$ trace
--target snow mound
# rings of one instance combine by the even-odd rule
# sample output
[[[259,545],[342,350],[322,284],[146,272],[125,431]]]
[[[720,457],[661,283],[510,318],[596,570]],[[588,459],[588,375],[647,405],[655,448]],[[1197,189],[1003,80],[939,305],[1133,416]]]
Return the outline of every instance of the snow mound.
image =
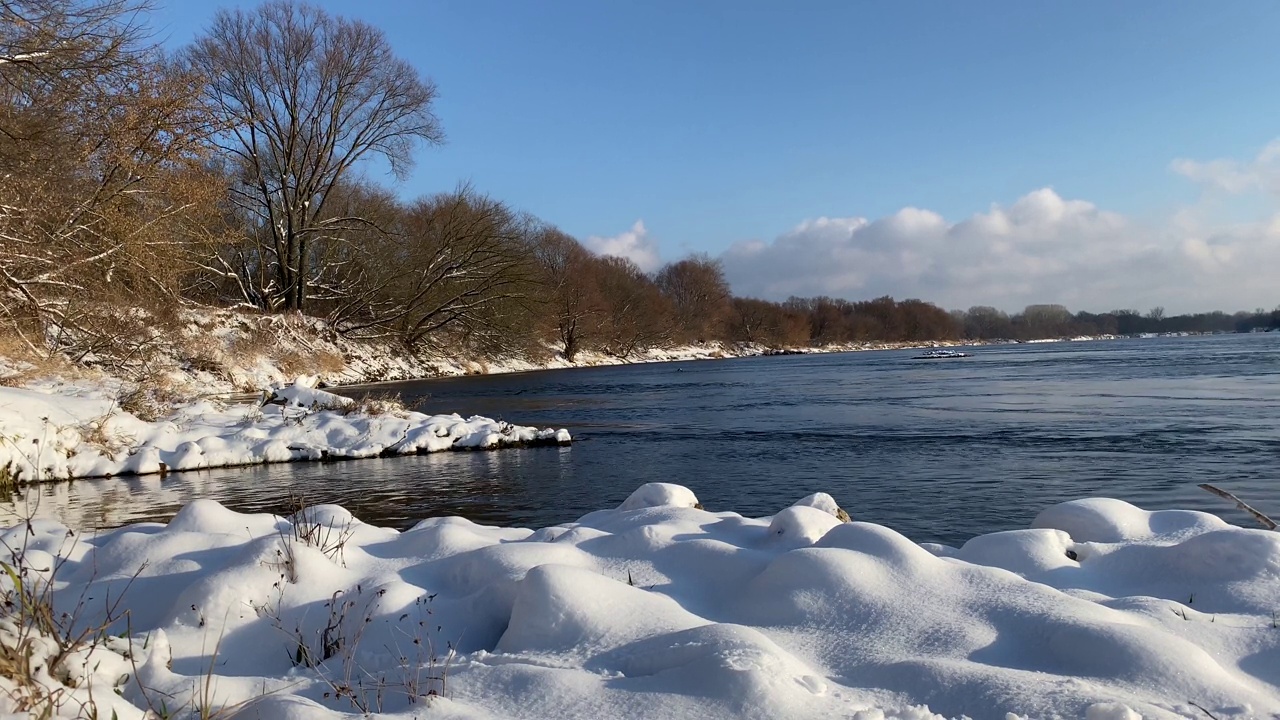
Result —
[[[829,496],[817,494],[764,519],[699,509],[693,492],[677,484],[641,486],[623,505],[542,530],[482,526],[460,518],[430,518],[403,532],[364,525],[339,506],[317,506],[290,517],[239,514],[211,501],[193,501],[166,525],[142,524],[84,537],[48,520],[0,531],[0,562],[15,563],[13,548],[24,547],[33,582],[55,581],[55,602],[69,608],[81,597],[124,597],[129,616],[110,625],[107,644],[77,658],[66,696],[84,704],[90,692],[100,715],[140,719],[147,704],[197,708],[202,688],[216,686],[215,703],[248,718],[451,717],[484,718],[844,718],[922,720],[951,717],[1121,720],[1204,716],[1192,702],[1219,718],[1271,717],[1280,712],[1280,637],[1272,617],[1280,590],[1280,534],[1227,526],[1190,513],[1149,513],[1116,501],[1088,500],[1047,509],[1040,518],[1059,525],[975,537],[960,548],[925,548],[885,526],[836,519]],[[325,543],[334,533],[304,531],[315,527],[340,529],[341,548]],[[14,689],[0,675],[0,714]],[[97,602],[76,622],[103,622]],[[0,619],[0,641],[13,642],[13,628]],[[55,644],[31,645],[47,655]]]
[[[1078,566],[1079,552],[1068,533],[1061,530],[1039,529],[1028,529],[993,533],[972,538],[950,556],[971,563],[1003,568],[1024,575],[1036,574],[1058,569]]]
[[[1142,720],[1142,716],[1127,706],[1117,703],[1096,703],[1086,708],[1085,720]]]
[[[356,404],[353,399],[314,388],[316,379],[308,377],[299,377],[293,385],[274,389],[269,394],[267,403],[277,403],[299,408],[338,409],[352,407]]]
[[[667,507],[677,507],[701,509],[701,505],[692,491],[682,485],[654,482],[645,484],[636,489],[617,509],[621,511],[632,511],[646,508]]]
[[[1176,537],[1201,533],[1207,530],[1228,527],[1226,522],[1208,513],[1178,510],[1146,511],[1120,500],[1105,498],[1089,498],[1058,504],[1043,511],[1032,521],[1032,527],[1063,530],[1076,542],[1099,542],[1112,543],[1155,536]]]
[[[818,541],[841,522],[833,515],[817,508],[805,506],[793,506],[783,510],[773,517],[768,528],[769,535],[789,546],[799,547],[810,545]]]
[[[812,507],[828,513],[832,515],[842,522],[849,522],[851,518],[847,512],[838,505],[833,497],[827,493],[821,492],[817,492],[805,497],[793,504],[793,506],[800,507]]]

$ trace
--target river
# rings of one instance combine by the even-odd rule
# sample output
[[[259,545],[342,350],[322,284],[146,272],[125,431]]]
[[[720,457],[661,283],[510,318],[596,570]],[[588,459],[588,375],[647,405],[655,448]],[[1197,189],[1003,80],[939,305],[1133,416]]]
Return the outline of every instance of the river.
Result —
[[[566,427],[575,435],[573,446],[224,469],[151,477],[76,481],[27,491],[43,513],[83,529],[167,518],[192,498],[211,498],[239,511],[282,511],[292,496],[341,504],[369,523],[404,528],[424,517],[454,513],[482,523],[539,527],[573,520],[589,511],[616,505],[644,481],[676,482],[692,488],[708,509],[767,516],[814,491],[830,492],[855,519],[887,524],[917,541],[960,543],[976,534],[1025,527],[1041,508],[1064,500],[1099,495],[1120,498],[1150,509],[1177,507],[1210,511],[1247,526],[1251,520],[1195,485],[1212,481],[1265,511],[1280,509],[1280,334],[1267,334],[974,347],[972,358],[923,361],[908,350],[648,364],[396,383],[377,387],[427,412],[477,413],[527,425]]]

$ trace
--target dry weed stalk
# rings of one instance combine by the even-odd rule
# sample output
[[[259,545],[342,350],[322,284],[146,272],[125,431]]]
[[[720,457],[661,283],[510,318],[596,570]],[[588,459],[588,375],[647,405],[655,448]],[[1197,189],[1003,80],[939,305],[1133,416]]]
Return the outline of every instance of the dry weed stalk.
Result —
[[[147,422],[153,422],[173,413],[175,408],[188,399],[189,393],[175,383],[168,373],[157,371],[150,371],[139,376],[137,380],[121,388],[117,395],[116,402],[119,408]]]
[[[441,649],[434,639],[442,627],[430,628],[432,594],[416,599],[415,608],[417,619],[411,631],[398,625],[410,617],[410,612],[401,614],[393,631],[398,634],[385,649],[396,661],[395,675],[386,671],[370,672],[359,663],[359,650],[367,629],[371,627],[380,610],[384,590],[367,593],[360,584],[353,590],[336,590],[324,604],[326,615],[322,626],[305,629],[302,619],[289,623],[282,612],[287,587],[297,584],[295,546],[301,544],[317,548],[331,560],[342,563],[342,550],[354,530],[349,522],[340,526],[322,522],[298,497],[293,498],[295,520],[288,531],[280,529],[281,544],[269,566],[280,573],[273,585],[273,598],[263,603],[250,603],[257,615],[269,621],[287,639],[286,652],[294,666],[309,668],[329,687],[323,697],[347,701],[354,710],[366,714],[382,711],[389,694],[403,694],[411,705],[445,694],[450,667],[457,654],[454,643],[447,641]]]
[[[135,436],[111,428],[109,424],[112,417],[115,413],[115,407],[111,406],[103,415],[83,423],[75,428],[80,437],[80,442],[97,449],[104,455],[114,458],[120,454],[129,450],[136,444],[137,440]]]
[[[290,519],[290,536],[293,541],[318,549],[328,558],[345,566],[345,547],[355,530],[353,521],[347,520],[336,526],[321,519],[316,506],[307,504],[303,495],[295,494],[289,500],[293,512]]]
[[[19,712],[29,712],[34,717],[51,717],[73,703],[81,716],[96,717],[97,711],[90,685],[87,699],[81,700],[74,696],[84,668],[88,668],[95,653],[112,651],[109,629],[128,616],[121,603],[135,580],[147,568],[145,563],[124,583],[124,587],[113,597],[109,588],[105,588],[100,614],[92,616],[90,591],[94,578],[85,583],[69,609],[60,610],[55,591],[58,575],[70,560],[70,551],[76,543],[75,531],[69,530],[45,567],[33,557],[30,543],[36,535],[33,520],[38,502],[29,506],[27,517],[14,528],[20,529],[23,540],[17,547],[0,538],[0,548],[8,558],[0,561],[0,635],[7,635],[0,644],[0,674],[12,682],[9,699]],[[74,656],[83,667],[78,671],[69,664]]]
[[[401,415],[409,410],[408,409],[399,393],[371,393],[360,397],[353,403],[342,406],[336,410],[344,415],[361,414],[370,416],[393,415]]]
[[[1253,517],[1264,527],[1269,530],[1277,530],[1278,524],[1268,516],[1249,505],[1233,494],[1206,482],[1197,486],[1206,491],[1235,503],[1238,509],[1247,513]]]

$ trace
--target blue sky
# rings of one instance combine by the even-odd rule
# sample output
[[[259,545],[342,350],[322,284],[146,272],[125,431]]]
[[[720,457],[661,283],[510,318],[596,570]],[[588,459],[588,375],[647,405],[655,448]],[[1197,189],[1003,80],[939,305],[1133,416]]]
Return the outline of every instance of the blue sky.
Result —
[[[642,219],[643,242],[669,260],[693,249],[728,258],[750,240],[773,244],[817,218],[889,218],[905,207],[925,208],[954,224],[1047,187],[1064,200],[1083,200],[1157,236],[1192,206],[1202,219],[1197,231],[1208,239],[1218,230],[1203,227],[1206,180],[1170,170],[1174,160],[1250,162],[1280,131],[1280,2],[768,2],[719,0],[586,2],[581,0],[404,2],[334,0],[318,5],[384,28],[394,48],[440,86],[437,110],[449,139],[445,146],[421,151],[415,175],[399,189],[406,196],[448,189],[462,179],[581,238],[618,235]],[[212,5],[171,1],[152,20],[173,45],[182,44],[209,21]],[[1212,212],[1218,224],[1265,222],[1275,209],[1269,195],[1217,201]],[[876,285],[817,284],[849,296],[879,291]],[[921,277],[903,287],[927,296],[931,280]],[[759,295],[784,293],[742,281]]]

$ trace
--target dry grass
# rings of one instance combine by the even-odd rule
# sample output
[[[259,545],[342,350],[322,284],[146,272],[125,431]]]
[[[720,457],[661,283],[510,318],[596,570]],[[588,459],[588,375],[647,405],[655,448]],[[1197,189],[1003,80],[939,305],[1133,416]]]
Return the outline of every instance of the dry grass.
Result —
[[[22,361],[34,360],[36,355],[32,350],[12,328],[0,328],[0,356],[11,360]]]
[[[486,375],[490,374],[490,367],[488,363],[484,358],[475,359],[465,363],[465,374],[470,376],[473,375]]]
[[[275,354],[274,359],[277,366],[286,377],[294,377],[306,374],[311,374],[312,362],[307,355],[296,349],[287,349]]]
[[[314,359],[316,369],[318,373],[339,373],[346,369],[346,361],[339,353],[326,350],[322,350],[315,354]]]
[[[318,549],[328,558],[345,566],[344,549],[354,532],[354,525],[349,520],[338,527],[321,521],[315,507],[308,504],[302,495],[292,495],[288,504],[294,511],[289,519],[292,539],[296,542]]]
[[[395,415],[400,415],[408,411],[408,409],[399,393],[373,393],[357,398],[355,403],[341,407],[339,411],[345,414],[362,414],[370,416]]]
[[[11,463],[0,466],[0,498],[6,499],[17,490],[19,483],[17,476],[14,472]]]
[[[540,365],[544,365],[548,363],[555,357],[556,353],[554,350],[539,342],[540,343],[528,343],[522,346],[515,355],[516,358],[525,360],[533,364]]]
[[[293,348],[289,348],[276,353],[272,358],[285,376],[314,375],[320,375],[340,372],[345,369],[346,364],[342,356],[332,351],[322,350],[312,352]]]
[[[339,373],[346,368],[346,363],[341,354],[330,349],[310,347],[310,331],[300,331],[282,318],[247,318],[242,321],[242,326],[230,345],[229,355],[233,357],[266,358],[273,362],[285,377]]]
[[[216,348],[211,346],[212,335],[203,335],[199,337],[186,339],[177,350],[178,359],[193,371],[209,373],[217,377],[226,377],[226,355]]]
[[[99,450],[103,455],[114,458],[131,449],[136,443],[136,438],[130,435],[114,431],[109,426],[110,414],[84,423],[76,428],[82,442]]]
[[[12,329],[0,328],[0,386],[18,387],[37,379],[58,375],[66,377],[76,377],[80,371],[62,355],[34,352]]]
[[[177,405],[184,403],[189,399],[190,393],[175,382],[169,374],[159,371],[144,374],[132,383],[122,387],[117,397],[117,404],[119,408],[147,422],[153,422],[171,414]]]
[[[15,711],[29,713],[31,717],[51,716],[53,712],[61,706],[61,697],[67,692],[61,688],[48,688],[37,679],[33,672],[33,660],[36,654],[35,638],[29,636],[12,643],[6,642],[0,643],[0,676],[10,681],[14,687],[8,694]]]
[[[255,358],[260,357],[271,357],[275,352],[279,339],[277,334],[259,324],[245,321],[230,343],[229,355],[235,357]]]
[[[66,552],[75,541],[73,531],[68,531],[65,546],[52,553],[53,559],[36,563],[30,558],[27,544],[36,533],[22,532],[23,543],[16,547],[0,541],[0,637],[0,674],[13,685],[6,693],[14,708],[33,717],[46,718],[72,711],[79,717],[97,717],[91,693],[87,702],[74,697],[75,672],[67,663],[74,656],[78,656],[88,665],[95,651],[109,652],[112,638],[108,630],[126,615],[122,605],[124,594],[145,568],[145,564],[135,573],[120,593],[96,598],[88,596],[90,582],[72,604],[59,603],[60,609],[55,609],[54,596],[59,574],[67,561]]]

